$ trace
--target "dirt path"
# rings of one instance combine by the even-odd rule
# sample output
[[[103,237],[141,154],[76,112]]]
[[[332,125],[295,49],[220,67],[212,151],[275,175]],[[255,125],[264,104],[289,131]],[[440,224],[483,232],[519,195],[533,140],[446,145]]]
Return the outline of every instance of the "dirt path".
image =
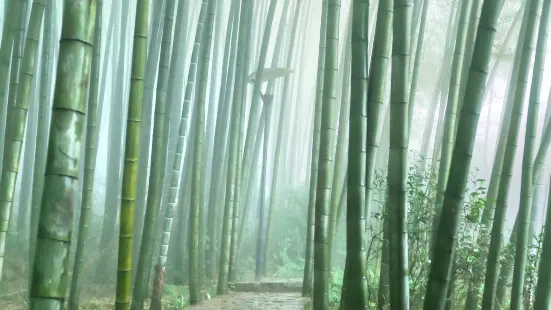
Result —
[[[311,309],[309,300],[305,298],[302,298],[300,294],[292,293],[262,293],[240,292],[235,292],[206,301],[199,305],[188,308],[188,309],[199,310],[267,310],[291,310],[298,309],[302,310]]]

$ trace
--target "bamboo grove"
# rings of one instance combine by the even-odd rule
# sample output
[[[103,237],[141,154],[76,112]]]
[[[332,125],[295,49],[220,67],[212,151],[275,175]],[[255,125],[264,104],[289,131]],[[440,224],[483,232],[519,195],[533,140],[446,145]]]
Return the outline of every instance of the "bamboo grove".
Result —
[[[551,199],[551,74],[548,46],[551,0],[2,0],[0,6],[3,12],[0,56],[0,309],[199,309],[211,301],[227,298],[243,283],[257,287],[266,282],[301,283],[290,300],[303,300],[309,309],[437,309],[551,309],[551,214],[547,208]],[[296,309],[284,304],[260,309]]]

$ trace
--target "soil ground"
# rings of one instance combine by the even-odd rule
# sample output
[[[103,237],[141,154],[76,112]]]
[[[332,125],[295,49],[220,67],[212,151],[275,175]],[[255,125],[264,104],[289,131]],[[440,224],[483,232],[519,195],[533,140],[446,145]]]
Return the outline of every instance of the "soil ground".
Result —
[[[241,282],[228,284],[232,292],[222,296],[216,296],[193,307],[188,307],[184,309],[203,310],[301,310],[311,309],[310,299],[301,297],[300,291],[301,287],[300,279],[280,280],[269,279],[261,282]],[[91,285],[85,287],[82,295],[81,310],[113,310],[114,298],[113,294],[115,289],[113,285]],[[25,286],[19,283],[19,285],[12,285],[6,294],[0,295],[0,310],[24,310],[28,308],[27,301],[27,291]],[[163,298],[163,309],[168,310],[178,309],[174,303],[178,295],[187,296],[187,290],[182,287],[171,286],[166,288]],[[146,301],[145,309],[149,309],[148,301]]]
[[[233,292],[223,296],[219,296],[195,306],[191,307],[187,309],[200,310],[269,310],[293,310],[295,309],[300,310],[311,309],[309,300],[296,293],[264,293],[242,292]]]

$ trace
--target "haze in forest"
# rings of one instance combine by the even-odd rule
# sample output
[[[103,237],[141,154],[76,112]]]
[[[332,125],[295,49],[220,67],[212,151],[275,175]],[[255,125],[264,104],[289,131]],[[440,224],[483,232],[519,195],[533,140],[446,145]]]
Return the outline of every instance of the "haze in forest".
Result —
[[[13,309],[177,309],[231,309],[225,303],[254,303],[267,310],[280,301],[285,309],[551,309],[551,230],[544,229],[549,224],[551,117],[551,49],[548,40],[551,0],[90,0],[0,0],[0,99],[0,291],[0,308]]]

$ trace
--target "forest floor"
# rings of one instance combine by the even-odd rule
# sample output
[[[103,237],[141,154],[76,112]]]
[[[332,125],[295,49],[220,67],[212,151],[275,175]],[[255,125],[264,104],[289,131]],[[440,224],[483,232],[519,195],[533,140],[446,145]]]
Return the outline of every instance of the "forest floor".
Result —
[[[311,309],[311,304],[307,298],[303,298],[299,293],[268,293],[246,292],[232,292],[223,296],[216,297],[201,304],[187,308],[191,310],[243,310],[247,309],[254,310],[300,310]]]
[[[302,279],[266,279],[260,282],[254,281],[229,283],[228,285],[232,292],[222,296],[215,297],[198,305],[188,308],[196,310],[202,309],[207,310],[242,310],[246,309],[255,310],[291,310],[298,309],[302,310],[311,309],[310,299],[301,297],[302,283]]]
[[[298,309],[302,310],[311,309],[310,299],[301,297],[301,279],[277,280],[271,279],[260,282],[245,282],[229,283],[230,293],[223,296],[214,296],[198,305],[184,308],[180,306],[182,298],[188,296],[187,287],[170,285],[165,285],[163,297],[163,308],[167,310],[189,309],[222,310],[291,310]],[[11,270],[6,273],[6,280],[0,286],[0,310],[21,310],[28,309],[27,300],[28,296],[27,283],[23,281],[25,272],[21,271],[15,272]],[[113,310],[115,285],[111,284],[103,285],[93,284],[84,286],[81,297],[81,310]],[[149,309],[149,301],[147,299],[145,309]]]

